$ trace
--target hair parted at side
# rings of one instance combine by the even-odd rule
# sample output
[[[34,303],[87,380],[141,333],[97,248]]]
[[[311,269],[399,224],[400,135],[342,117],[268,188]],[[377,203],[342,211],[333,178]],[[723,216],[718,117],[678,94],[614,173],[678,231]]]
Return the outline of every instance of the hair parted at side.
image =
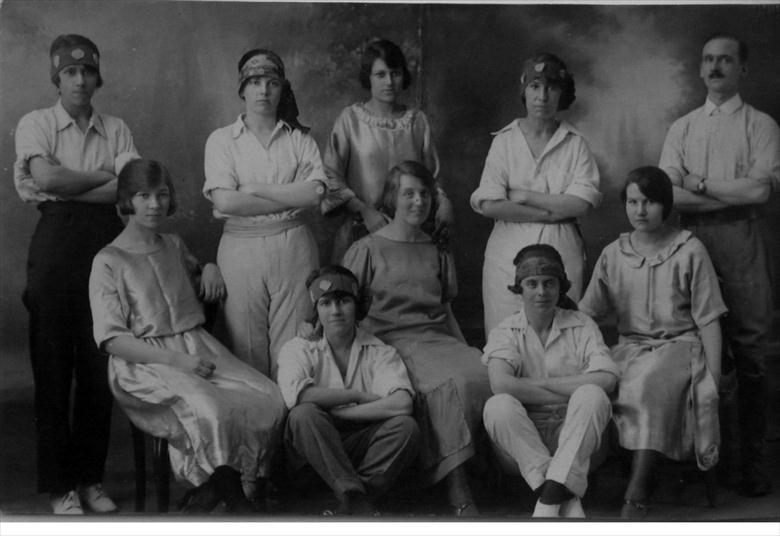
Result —
[[[366,45],[362,55],[359,76],[359,80],[363,89],[370,89],[371,85],[370,80],[371,73],[374,63],[378,59],[382,59],[390,69],[400,69],[403,74],[403,81],[402,88],[405,89],[409,87],[411,83],[411,74],[407,66],[406,58],[398,45],[389,40],[380,38],[376,38],[369,41]]]
[[[738,58],[741,64],[746,64],[748,60],[749,54],[748,46],[744,40],[732,33],[724,31],[718,31],[711,34],[702,42],[701,49],[702,49],[711,41],[717,39],[727,39],[736,42],[738,46]]]
[[[437,206],[436,201],[437,185],[436,180],[431,171],[424,165],[418,162],[410,160],[405,160],[393,167],[389,172],[385,181],[382,197],[382,209],[389,217],[394,218],[400,181],[402,175],[410,175],[420,180],[431,195],[431,202],[430,213],[435,214]]]
[[[653,166],[644,166],[632,170],[628,175],[620,194],[621,200],[625,205],[627,197],[627,189],[632,184],[636,184],[641,193],[650,200],[659,203],[663,204],[663,219],[666,220],[669,216],[672,210],[674,200],[672,183],[668,175],[660,168]]]
[[[126,215],[134,214],[132,199],[138,192],[144,191],[164,185],[168,187],[170,196],[170,202],[167,215],[169,216],[175,213],[177,206],[174,185],[170,174],[165,166],[157,161],[149,159],[136,159],[130,161],[123,167],[118,176],[117,193],[117,205],[121,214]]]

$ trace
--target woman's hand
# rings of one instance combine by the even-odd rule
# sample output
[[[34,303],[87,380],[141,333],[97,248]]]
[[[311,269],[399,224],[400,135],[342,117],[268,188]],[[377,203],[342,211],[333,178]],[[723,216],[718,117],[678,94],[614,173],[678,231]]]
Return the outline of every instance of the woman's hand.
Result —
[[[199,298],[208,303],[218,302],[226,297],[226,287],[220,271],[217,265],[213,263],[208,263],[203,268],[200,279],[199,292]]]
[[[440,195],[437,201],[438,203],[438,207],[435,216],[435,232],[440,233],[443,228],[452,226],[454,223],[454,212],[451,201],[446,196]]]
[[[187,372],[191,372],[207,380],[213,373],[216,367],[214,363],[204,358],[182,353],[175,355],[171,362],[171,366]]]
[[[365,226],[370,233],[377,231],[387,225],[391,220],[383,213],[367,205],[361,212]]]
[[[358,398],[357,403],[362,404],[369,403],[380,399],[381,397],[373,393],[367,392],[358,391]]]
[[[509,191],[509,200],[515,203],[520,204],[526,204],[528,201],[528,195],[527,190],[523,189],[514,189]]]

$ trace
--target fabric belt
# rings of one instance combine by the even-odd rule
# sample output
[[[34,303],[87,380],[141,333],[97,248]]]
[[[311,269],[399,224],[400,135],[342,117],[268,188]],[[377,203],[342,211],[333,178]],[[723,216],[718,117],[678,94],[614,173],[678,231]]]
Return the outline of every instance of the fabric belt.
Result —
[[[763,214],[760,205],[743,205],[741,206],[732,206],[717,210],[697,213],[691,212],[680,214],[680,222],[682,226],[711,225],[736,222],[746,220],[753,220],[761,218]]]
[[[243,238],[266,237],[276,235],[304,224],[303,218],[293,218],[287,220],[263,222],[250,222],[234,220],[230,219],[226,221],[223,231],[224,235]]]

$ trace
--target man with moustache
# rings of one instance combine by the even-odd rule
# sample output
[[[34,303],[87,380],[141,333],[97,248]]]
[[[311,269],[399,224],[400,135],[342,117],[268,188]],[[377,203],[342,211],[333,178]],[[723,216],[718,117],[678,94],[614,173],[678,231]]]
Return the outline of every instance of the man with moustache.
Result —
[[[103,82],[100,72],[100,56],[96,45],[83,35],[59,35],[50,47],[50,78],[60,96],[54,106],[30,112],[20,119],[15,135],[17,157],[14,168],[15,187],[22,201],[36,204],[41,215],[30,244],[27,265],[27,283],[22,299],[29,313],[29,344],[35,390],[35,419],[37,435],[38,492],[48,492],[53,514],[84,514],[84,509],[104,515],[118,508],[101,487],[108,446],[112,400],[107,374],[107,359],[94,344],[88,286],[93,256],[123,229],[116,210],[117,173],[125,162],[137,156],[129,128],[121,119],[95,112],[91,98]],[[75,386],[71,405],[71,385]]]
[[[757,221],[773,189],[780,189],[780,129],[771,117],[742,101],[738,92],[740,83],[747,73],[748,49],[741,39],[727,33],[716,33],[704,42],[701,60],[700,75],[707,89],[706,103],[674,122],[667,135],[659,165],[670,177],[674,185],[674,205],[681,212],[681,225],[692,231],[706,246],[721,282],[723,296],[729,311],[723,321],[723,330],[732,355],[737,377],[742,489],[745,494],[752,496],[767,495],[772,489],[764,470],[765,439],[769,393],[764,360],[765,345],[772,318],[772,300],[767,252]],[[726,371],[731,364],[723,363]]]

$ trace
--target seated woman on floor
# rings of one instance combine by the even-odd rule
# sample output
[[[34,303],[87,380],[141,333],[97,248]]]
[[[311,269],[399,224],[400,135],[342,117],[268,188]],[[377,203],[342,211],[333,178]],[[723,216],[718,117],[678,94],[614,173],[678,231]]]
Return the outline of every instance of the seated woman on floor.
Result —
[[[413,390],[405,367],[397,351],[356,326],[365,315],[364,301],[359,298],[358,281],[350,271],[340,266],[326,266],[311,273],[306,282],[314,307],[313,322],[320,337],[313,340],[296,337],[283,346],[280,353],[278,382],[289,411],[284,441],[292,476],[309,465],[327,483],[339,500],[338,514],[375,515],[375,501],[394,484],[398,476],[414,459],[418,453],[419,429],[413,417]]]
[[[383,209],[392,219],[386,226],[354,243],[346,253],[342,263],[357,276],[361,289],[371,300],[367,316],[361,326],[398,350],[407,368],[416,394],[415,414],[423,436],[420,460],[419,482],[426,486],[446,479],[450,503],[456,516],[478,516],[466,476],[464,463],[475,455],[479,434],[484,433],[481,416],[484,403],[491,394],[486,370],[480,361],[480,351],[466,344],[449,304],[458,291],[453,257],[443,245],[435,243],[421,228],[435,204],[436,181],[430,171],[415,161],[403,161],[390,171],[384,187]]]
[[[508,289],[522,298],[522,308],[490,331],[482,360],[487,364],[493,396],[485,404],[483,419],[499,462],[506,471],[522,476],[539,497],[532,517],[585,517],[580,500],[585,494],[591,457],[599,448],[603,434],[612,413],[608,394],[617,384],[619,370],[611,358],[598,327],[590,317],[576,310],[576,306],[566,295],[569,285],[560,254],[548,243],[524,247],[513,260],[516,268],[515,284]]]
[[[652,470],[658,453],[675,460],[682,460],[695,455],[700,470],[707,470],[717,465],[720,440],[718,414],[718,387],[720,373],[721,337],[719,319],[726,311],[712,263],[703,244],[688,231],[675,228],[666,222],[673,205],[673,188],[669,177],[659,168],[649,166],[636,169],[629,174],[621,195],[633,231],[622,234],[602,251],[585,294],[579,305],[582,311],[598,319],[610,312],[616,313],[619,342],[613,349],[613,358],[621,369],[621,380],[613,410],[621,446],[633,452],[632,470],[620,517],[635,519],[646,516]]]
[[[186,494],[183,512],[208,513],[224,500],[228,512],[242,513],[253,510],[248,499],[262,500],[254,494],[262,491],[272,455],[276,449],[286,410],[279,389],[271,380],[237,358],[202,328],[204,313],[198,296],[206,302],[222,300],[226,292],[218,267],[211,263],[201,267],[177,235],[159,233],[162,222],[177,209],[173,184],[166,168],[154,160],[133,160],[118,175],[118,207],[129,219],[121,234],[97,254],[93,262],[89,286],[95,339],[99,347],[110,354],[109,381],[113,394],[133,423],[144,432],[167,439],[173,475],[197,487]],[[192,281],[199,273],[199,282]]]

